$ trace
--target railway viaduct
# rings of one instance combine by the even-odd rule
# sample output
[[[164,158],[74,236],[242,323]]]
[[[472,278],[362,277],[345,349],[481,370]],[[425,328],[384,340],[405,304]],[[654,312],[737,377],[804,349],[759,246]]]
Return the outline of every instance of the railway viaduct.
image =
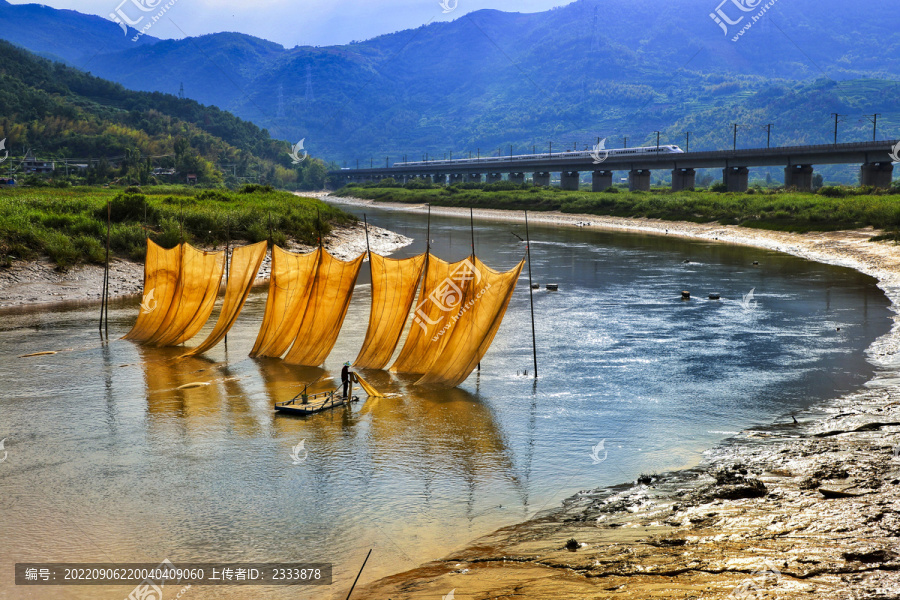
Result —
[[[599,164],[593,157],[570,157],[565,154],[552,155],[482,158],[476,161],[448,160],[425,161],[381,168],[345,169],[329,172],[344,184],[354,182],[373,182],[389,177],[404,183],[416,178],[443,185],[464,182],[497,182],[507,176],[508,180],[520,184],[525,182],[526,173],[532,173],[533,185],[550,186],[551,173],[560,173],[560,188],[568,190],[578,190],[581,172],[592,173],[592,191],[603,191],[613,185],[613,171],[627,171],[630,190],[649,190],[652,170],[671,170],[673,191],[694,188],[697,168],[721,168],[728,191],[743,192],[748,189],[749,173],[752,167],[784,167],[784,187],[805,190],[812,190],[814,165],[860,164],[860,185],[886,189],[891,186],[893,174],[892,152],[898,140],[890,141],[699,152],[635,155],[610,155]]]

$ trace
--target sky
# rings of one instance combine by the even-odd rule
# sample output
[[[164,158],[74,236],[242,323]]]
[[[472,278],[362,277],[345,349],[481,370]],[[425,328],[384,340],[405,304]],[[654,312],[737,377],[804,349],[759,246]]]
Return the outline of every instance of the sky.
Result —
[[[363,40],[379,35],[416,27],[430,22],[452,20],[472,11],[489,8],[510,12],[537,12],[567,4],[573,0],[442,0],[450,10],[445,14],[439,0],[175,0],[164,19],[154,25],[149,35],[161,38],[178,38],[227,31],[236,31],[276,42],[289,48],[299,45],[325,46]],[[107,18],[120,6],[127,13],[132,2],[154,7],[161,7],[174,0],[41,0],[40,4],[62,9],[70,9]],[[11,4],[30,4],[28,0],[9,0]]]

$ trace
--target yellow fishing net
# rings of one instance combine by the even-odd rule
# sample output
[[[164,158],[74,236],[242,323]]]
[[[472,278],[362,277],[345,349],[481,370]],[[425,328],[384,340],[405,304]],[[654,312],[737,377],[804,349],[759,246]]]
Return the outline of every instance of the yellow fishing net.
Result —
[[[358,374],[354,373],[354,377],[369,397],[384,397],[384,394],[380,392],[376,389]]]
[[[411,308],[425,261],[425,255],[401,260],[387,258],[371,253],[372,289],[372,299],[369,323],[365,341],[353,365],[360,368],[381,369],[387,365],[398,343]]]
[[[348,308],[364,254],[349,262],[345,262],[335,258],[326,251],[322,251],[314,282],[309,297],[308,304],[292,348],[284,358],[288,364],[312,366],[321,365],[334,347]]]
[[[462,383],[476,367],[489,348],[501,324],[524,263],[524,259],[513,269],[504,273],[493,271],[476,257],[471,270],[469,284],[464,293],[464,301],[458,312],[451,318],[451,327],[440,337],[448,337],[439,357],[417,383],[453,387]]]
[[[266,254],[267,248],[266,242],[260,242],[252,245],[235,248],[232,252],[226,291],[219,317],[213,330],[206,339],[200,345],[183,356],[190,356],[198,355],[210,349],[220,342],[228,333],[240,313],[249,294]]]
[[[148,238],[145,265],[145,273],[143,295],[141,309],[133,329],[123,338],[143,342],[149,340],[159,329],[173,301],[179,279],[181,259],[181,248],[177,247],[168,250],[161,247]]]
[[[224,251],[213,252],[201,251],[187,244],[182,244],[181,270],[176,291],[171,305],[158,331],[148,342],[157,346],[176,345],[191,338],[199,332],[209,318],[213,310],[220,286],[224,268]]]
[[[296,338],[307,305],[321,250],[305,254],[291,253],[275,245],[272,251],[271,272],[268,296],[263,321],[255,344],[250,354],[251,357],[281,357]]]
[[[450,317],[457,312],[463,301],[473,264],[469,258],[450,264],[429,253],[423,284],[413,314],[413,320],[405,342],[397,359],[391,367],[391,372],[422,374],[428,370],[440,354],[448,339],[447,335],[439,335],[440,331],[450,323]]]

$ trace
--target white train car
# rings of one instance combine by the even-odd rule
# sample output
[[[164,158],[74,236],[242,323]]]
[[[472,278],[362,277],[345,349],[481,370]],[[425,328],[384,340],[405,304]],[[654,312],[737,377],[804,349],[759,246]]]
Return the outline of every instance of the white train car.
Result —
[[[583,151],[575,151],[495,157],[466,158],[446,160],[415,161],[394,163],[393,167],[424,166],[462,166],[489,163],[527,161],[544,159],[557,160],[565,159],[594,158],[593,149]],[[678,145],[662,145],[660,146],[611,149],[602,150],[603,155],[608,153],[608,157],[653,155],[670,154],[680,154],[684,152]]]

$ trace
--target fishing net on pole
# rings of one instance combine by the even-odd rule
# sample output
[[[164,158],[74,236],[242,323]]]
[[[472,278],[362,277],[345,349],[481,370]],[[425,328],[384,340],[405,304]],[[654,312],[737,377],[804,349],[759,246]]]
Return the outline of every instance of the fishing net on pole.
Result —
[[[125,338],[158,346],[176,345],[196,335],[208,320],[214,307],[224,269],[224,252],[208,252],[199,250],[187,244],[182,244],[170,250],[165,250],[148,239],[145,266],[145,276],[143,300],[137,322]]]
[[[173,301],[180,275],[181,253],[180,247],[165,249],[158,245],[148,238],[144,274],[143,299],[140,312],[134,326],[123,338],[140,342],[146,342],[158,331]]]
[[[300,254],[289,252],[275,245],[272,250],[271,270],[267,301],[264,316],[255,345],[250,353],[250,357],[281,357],[295,340],[300,326],[300,322],[306,309],[313,280],[322,250],[318,249],[310,253]]]
[[[391,372],[421,374],[425,373],[441,353],[448,337],[439,334],[462,303],[464,294],[469,282],[472,262],[469,258],[451,264],[429,253],[418,302],[414,309],[413,318],[406,340],[397,359],[390,368]]]
[[[365,341],[353,365],[360,368],[382,369],[388,364],[399,342],[414,299],[425,260],[425,254],[402,260],[388,258],[371,253],[372,291],[371,311]]]
[[[469,279],[460,308],[450,319],[449,329],[445,329],[441,337],[448,337],[439,356],[419,380],[416,385],[434,385],[446,387],[454,387],[462,383],[476,367],[488,350],[501,324],[524,264],[524,259],[510,271],[498,272],[491,269],[476,257],[468,275]]]
[[[260,242],[252,245],[235,248],[232,252],[227,286],[225,295],[217,322],[211,333],[200,345],[183,356],[190,356],[198,355],[214,347],[227,335],[241,311],[251,290],[267,251],[267,242]]]
[[[319,262],[305,312],[291,348],[285,357],[285,362],[289,364],[311,366],[321,365],[334,347],[349,306],[356,280],[365,255],[362,254],[352,261],[342,261],[334,257],[326,251],[321,251]]]
[[[148,343],[158,346],[177,345],[195,336],[208,320],[214,308],[224,270],[225,251],[211,252],[199,250],[188,244],[181,244],[182,253],[180,275],[174,299],[157,333],[149,339]]]

